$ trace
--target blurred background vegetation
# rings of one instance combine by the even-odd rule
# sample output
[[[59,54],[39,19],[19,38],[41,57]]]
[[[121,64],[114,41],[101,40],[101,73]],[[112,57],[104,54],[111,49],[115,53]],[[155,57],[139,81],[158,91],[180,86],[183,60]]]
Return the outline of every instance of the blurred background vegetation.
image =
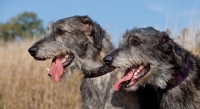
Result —
[[[9,20],[8,22],[0,24],[0,60],[1,58],[0,65],[0,109],[80,109],[81,105],[80,96],[80,85],[82,77],[78,71],[75,71],[73,75],[68,79],[64,79],[59,83],[54,83],[49,76],[48,78],[46,67],[47,68],[50,66],[51,60],[43,61],[37,61],[32,58],[27,51],[30,46],[44,35],[44,28],[42,25],[42,20],[38,18],[36,13],[31,12],[24,12]]]
[[[0,24],[0,40],[5,41],[20,40],[26,38],[32,38],[34,36],[39,36],[43,34],[44,32],[44,27],[42,25],[42,20],[38,18],[36,14],[32,12],[24,12],[15,17],[10,19],[8,22]]]
[[[50,64],[50,60],[44,61],[36,61],[31,57],[27,51],[30,46],[44,35],[45,28],[42,25],[42,20],[38,18],[36,13],[30,12],[24,12],[9,20],[8,22],[0,24],[0,79],[0,109],[80,109],[81,105],[80,94],[80,85],[82,77],[78,71],[75,71],[73,75],[68,79],[64,79],[59,83],[54,83],[47,75],[46,69]],[[200,55],[200,32],[199,23],[194,21],[186,27],[181,29],[178,35],[172,30],[168,29],[165,30],[174,40],[185,48],[197,55]]]

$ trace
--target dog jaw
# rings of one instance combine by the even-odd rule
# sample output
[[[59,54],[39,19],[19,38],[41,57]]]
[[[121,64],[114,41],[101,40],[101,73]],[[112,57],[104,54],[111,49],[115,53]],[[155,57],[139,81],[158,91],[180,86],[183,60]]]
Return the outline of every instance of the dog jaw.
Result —
[[[51,78],[54,80],[52,81],[58,82],[60,81],[60,77],[61,77],[64,71],[65,68],[66,70],[66,67],[70,65],[74,58],[74,55],[72,54],[68,54],[68,53],[65,55],[61,55],[53,58],[50,68],[49,70],[47,67],[48,73],[48,75],[52,77]]]
[[[116,91],[120,90],[121,87],[128,88],[134,86],[134,84],[135,84],[143,78],[143,76],[144,76],[148,73],[150,68],[150,64],[145,65],[147,66],[143,65],[135,65],[131,68],[128,68],[125,73],[121,78],[122,79],[120,79],[114,84],[114,88]]]

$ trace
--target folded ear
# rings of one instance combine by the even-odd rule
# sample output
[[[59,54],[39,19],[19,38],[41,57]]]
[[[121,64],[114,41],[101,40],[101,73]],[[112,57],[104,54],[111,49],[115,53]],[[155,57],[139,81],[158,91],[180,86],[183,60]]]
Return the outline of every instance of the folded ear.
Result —
[[[168,35],[169,34],[164,33],[166,32],[161,32],[157,35],[159,35],[159,41],[160,45],[159,45],[164,52],[168,54],[169,53],[171,53],[172,49],[172,47],[170,43],[170,39]]]
[[[162,32],[159,34],[160,38],[159,42],[161,43],[165,43],[169,42],[170,39],[167,33],[163,32]]]
[[[182,58],[182,55],[185,55],[181,53],[185,53],[181,51],[183,49],[171,39],[169,37],[167,33],[163,32],[161,32],[159,36],[160,36],[160,39],[159,40],[161,49],[163,50],[166,55],[166,57],[165,57],[168,61],[174,63],[172,64],[176,64],[180,66],[185,65],[183,64],[185,60],[184,59],[186,58]]]
[[[102,30],[100,26],[96,23],[91,20],[88,16],[85,16],[81,17],[81,28],[85,35],[87,36],[91,36],[93,40],[94,45],[95,49],[96,47],[99,51],[102,47],[102,40],[105,33],[104,34],[104,30]]]

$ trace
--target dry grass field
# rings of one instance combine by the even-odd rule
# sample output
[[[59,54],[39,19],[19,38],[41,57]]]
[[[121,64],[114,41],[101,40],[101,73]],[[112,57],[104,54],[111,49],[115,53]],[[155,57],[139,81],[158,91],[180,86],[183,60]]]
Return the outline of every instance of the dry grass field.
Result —
[[[36,40],[26,40],[20,43],[14,42],[5,44],[0,46],[0,109],[80,109],[81,105],[80,96],[80,87],[81,75],[77,72],[74,73],[69,80],[64,79],[59,83],[54,83],[51,78],[47,76],[47,72],[46,68],[50,66],[50,60],[46,61],[35,61],[29,54],[27,50]]]
[[[51,78],[47,76],[47,72],[46,68],[50,66],[51,60],[45,61],[35,61],[29,54],[27,50],[37,39],[32,40],[25,40],[21,42],[10,42],[0,45],[0,109],[80,109],[81,105],[80,94],[80,85],[82,77],[79,72],[74,72],[72,76],[71,76],[69,80],[65,79],[58,83],[54,83]],[[188,29],[186,28],[181,31],[179,36],[174,39],[181,44],[186,48],[196,54],[200,54],[200,45],[199,41],[200,33],[200,28],[193,29],[195,28]],[[168,30],[170,34],[171,32]]]

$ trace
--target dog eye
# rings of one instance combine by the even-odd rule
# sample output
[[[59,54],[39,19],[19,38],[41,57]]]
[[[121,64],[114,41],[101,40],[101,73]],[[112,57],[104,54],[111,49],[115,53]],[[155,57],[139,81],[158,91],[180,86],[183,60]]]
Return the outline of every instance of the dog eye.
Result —
[[[141,44],[142,43],[140,39],[136,36],[134,36],[131,40],[131,45],[136,46]]]
[[[58,35],[62,35],[67,31],[60,29],[62,28],[58,28],[56,31],[56,32]]]

